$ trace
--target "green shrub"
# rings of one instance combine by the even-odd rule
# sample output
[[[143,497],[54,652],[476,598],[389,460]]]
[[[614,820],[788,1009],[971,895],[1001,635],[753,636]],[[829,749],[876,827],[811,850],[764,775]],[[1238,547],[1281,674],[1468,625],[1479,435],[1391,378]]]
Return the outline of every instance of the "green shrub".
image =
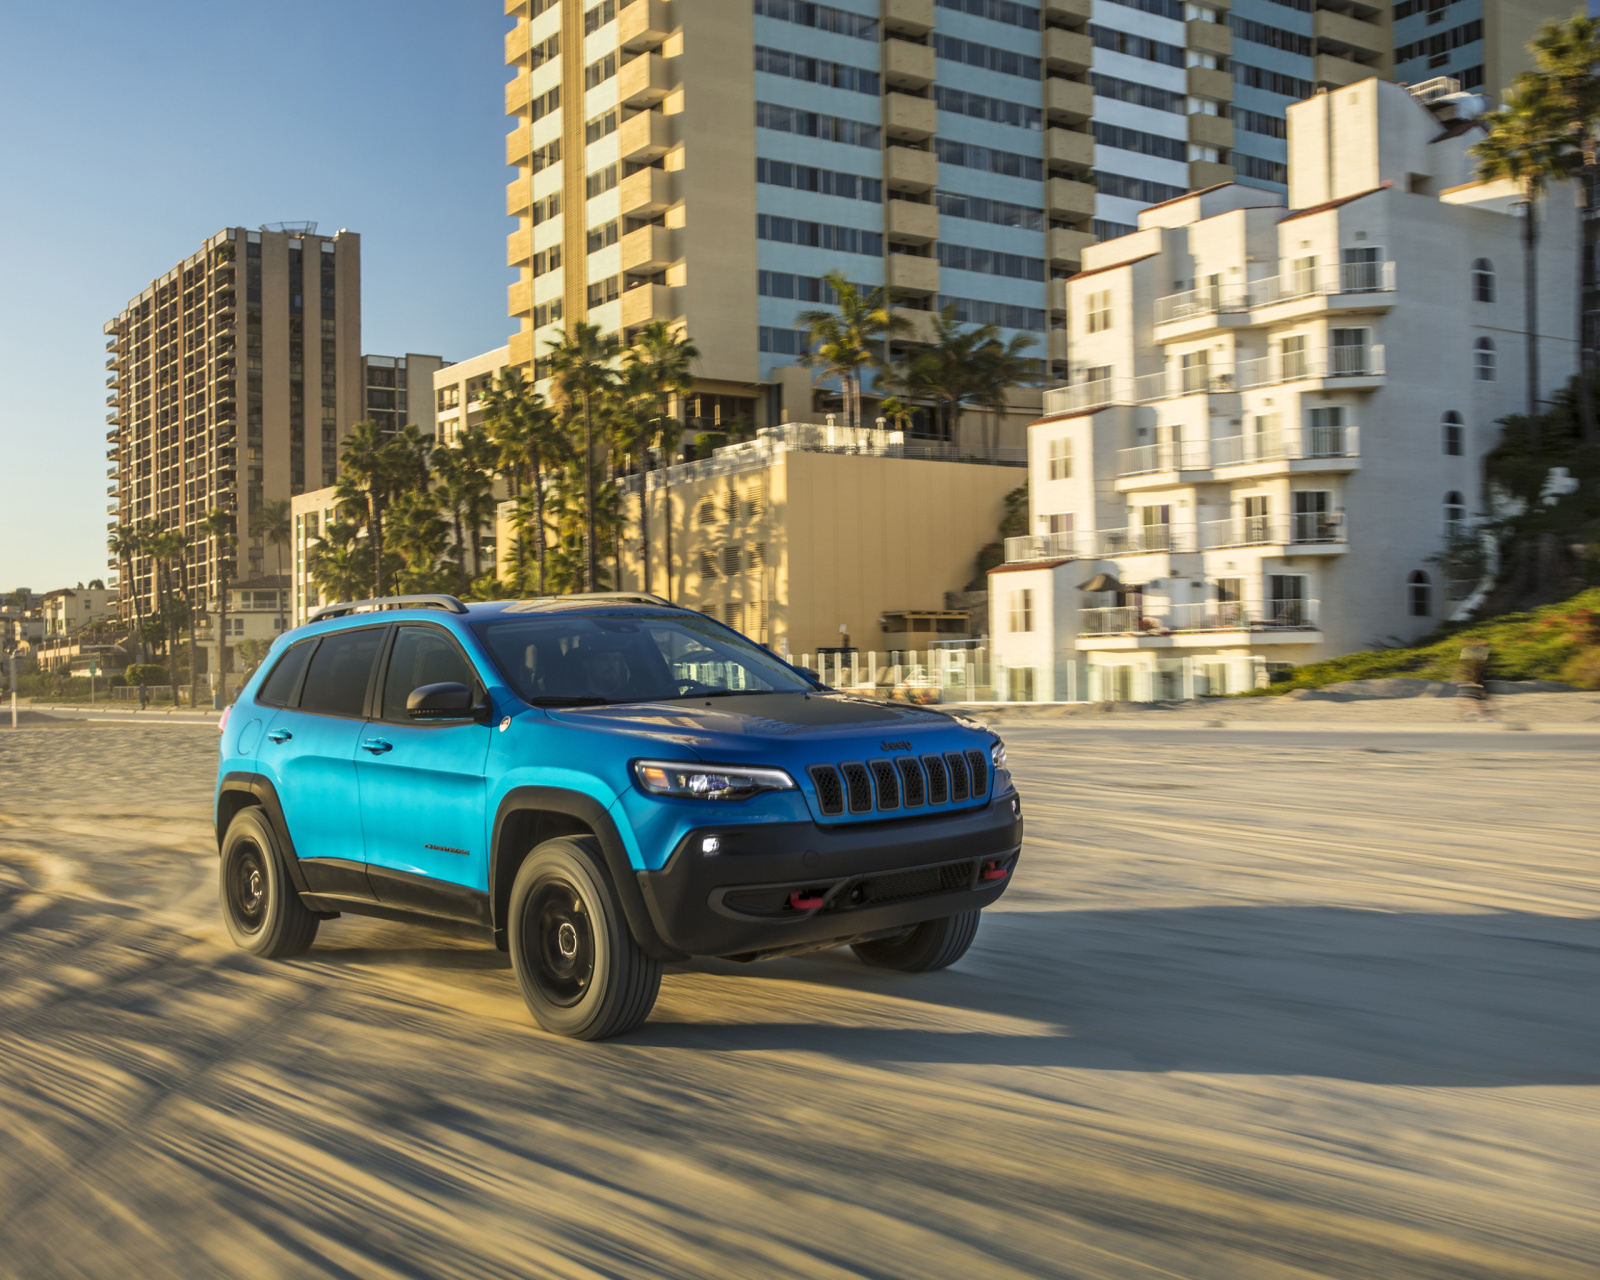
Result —
[[[131,686],[156,686],[168,684],[168,673],[164,666],[151,663],[133,664],[128,667],[125,674],[126,683]]]
[[[1581,650],[1569,660],[1562,670],[1561,678],[1567,682],[1587,690],[1600,690],[1600,647],[1592,647]]]

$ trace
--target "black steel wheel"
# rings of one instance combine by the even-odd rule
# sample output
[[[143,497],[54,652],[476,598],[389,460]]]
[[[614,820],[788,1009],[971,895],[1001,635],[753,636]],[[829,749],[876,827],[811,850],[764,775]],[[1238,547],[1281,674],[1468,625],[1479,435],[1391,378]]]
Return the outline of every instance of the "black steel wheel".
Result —
[[[285,859],[266,814],[257,806],[249,806],[234,816],[223,839],[219,870],[219,893],[224,921],[235,945],[265,958],[284,958],[304,953],[313,943],[320,920],[303,905],[288,875]]]
[[[551,1033],[587,1040],[607,1038],[631,1031],[646,1020],[659,992],[662,964],[645,954],[632,935],[611,884],[598,844],[588,837],[564,837],[545,842],[532,850],[519,868],[511,890],[506,922],[508,948],[521,992],[538,1025]]]

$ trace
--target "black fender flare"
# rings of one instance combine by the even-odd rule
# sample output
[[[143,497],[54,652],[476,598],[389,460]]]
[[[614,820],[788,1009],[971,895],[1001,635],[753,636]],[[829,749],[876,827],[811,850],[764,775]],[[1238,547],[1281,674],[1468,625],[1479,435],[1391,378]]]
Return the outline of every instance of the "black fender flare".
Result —
[[[505,923],[499,888],[502,862],[525,855],[528,849],[511,849],[512,833],[507,831],[508,822],[519,812],[540,811],[560,813],[579,820],[595,833],[614,889],[632,933],[646,953],[659,960],[682,960],[686,955],[664,943],[650,915],[634,869],[614,821],[606,807],[589,795],[560,788],[530,785],[512,788],[502,797],[496,809],[490,843],[489,883],[492,924],[498,937],[503,937]]]
[[[250,803],[258,805],[263,809],[283,852],[290,879],[298,892],[305,893],[309,890],[278,795],[272,782],[259,773],[237,771],[225,774],[220,781],[215,802],[214,823],[219,856],[226,831],[222,816],[225,811],[229,817],[247,804],[229,802],[226,798],[244,793],[251,797]]]

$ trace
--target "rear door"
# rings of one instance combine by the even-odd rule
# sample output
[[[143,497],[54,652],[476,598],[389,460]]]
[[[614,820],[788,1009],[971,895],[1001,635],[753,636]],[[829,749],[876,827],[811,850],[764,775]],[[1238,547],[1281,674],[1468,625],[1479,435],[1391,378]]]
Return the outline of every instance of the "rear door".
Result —
[[[293,695],[273,720],[257,753],[264,769],[272,775],[298,857],[306,867],[313,889],[365,893],[364,851],[355,760],[372,684],[387,625],[333,631],[319,638]]]
[[[381,902],[455,915],[472,906],[472,894],[486,890],[488,869],[485,767],[492,728],[471,718],[442,721],[413,721],[406,711],[407,695],[420,686],[446,682],[463,683],[473,690],[475,704],[483,699],[484,683],[457,641],[443,627],[420,621],[396,625],[375,715],[357,745],[356,760],[369,877]]]

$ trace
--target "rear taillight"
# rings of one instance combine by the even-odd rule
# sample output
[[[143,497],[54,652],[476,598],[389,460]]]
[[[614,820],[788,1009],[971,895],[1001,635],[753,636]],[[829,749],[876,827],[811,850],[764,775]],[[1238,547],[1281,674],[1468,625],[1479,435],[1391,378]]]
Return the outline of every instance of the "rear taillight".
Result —
[[[219,720],[219,734],[224,733],[231,714],[232,706],[230,705],[224,709]]]

